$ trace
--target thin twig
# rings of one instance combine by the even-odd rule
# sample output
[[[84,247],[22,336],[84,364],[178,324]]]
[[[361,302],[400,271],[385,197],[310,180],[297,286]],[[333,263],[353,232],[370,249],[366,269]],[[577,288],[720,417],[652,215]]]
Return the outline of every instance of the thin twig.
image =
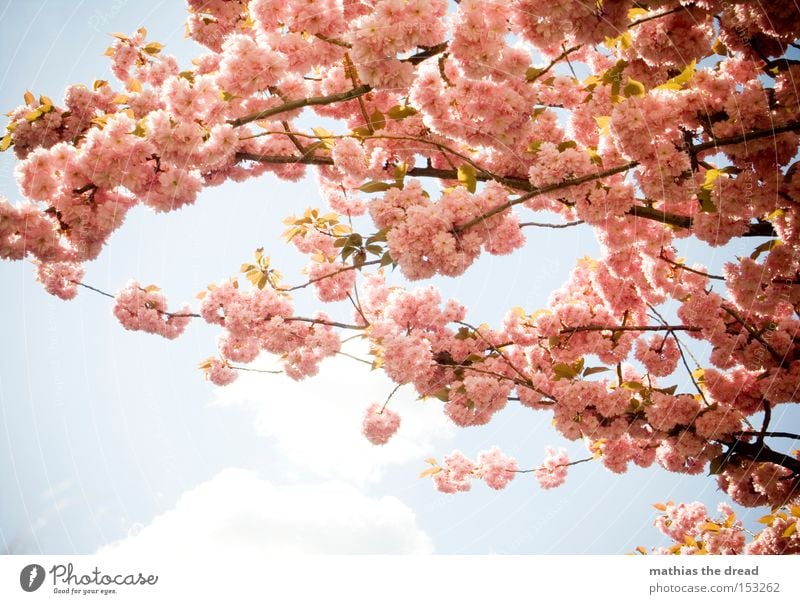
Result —
[[[559,182],[536,188],[529,192],[505,203],[501,204],[479,216],[476,217],[457,228],[457,232],[462,232],[476,225],[493,216],[530,199],[553,191],[581,184],[627,171],[639,165],[635,160],[622,165],[602,171],[574,178],[563,180]]]
[[[561,229],[579,225],[584,224],[585,221],[579,220],[570,222],[558,224],[550,223],[528,222],[524,222],[519,224],[520,228],[529,226],[546,228]]]
[[[733,309],[725,305],[721,305],[721,308],[731,316],[745,328],[751,335],[757,341],[767,350],[776,362],[781,366],[785,366],[786,360],[783,355],[782,355],[768,343],[754,327],[749,324]]]
[[[314,97],[309,97],[287,102],[272,108],[252,113],[242,117],[233,119],[226,122],[235,127],[238,127],[248,123],[256,121],[282,113],[309,106],[318,105],[325,105],[354,99],[369,93],[372,88],[368,85],[363,85],[356,88],[343,92],[330,95]]]
[[[555,467],[567,467],[576,465],[582,463],[588,462],[597,458],[593,457],[589,457],[578,460],[570,462],[564,464],[560,464]],[[545,469],[544,466],[539,466],[541,467],[525,470],[509,470],[507,471],[518,473],[531,473],[541,469]]]

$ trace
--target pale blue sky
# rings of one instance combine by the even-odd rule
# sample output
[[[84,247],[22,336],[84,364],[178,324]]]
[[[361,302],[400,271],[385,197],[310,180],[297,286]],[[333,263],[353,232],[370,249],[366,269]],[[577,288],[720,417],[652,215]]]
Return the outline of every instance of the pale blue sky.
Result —
[[[0,331],[3,343],[0,371],[0,549],[16,553],[87,553],[132,534],[174,506],[179,497],[228,468],[245,468],[274,485],[303,486],[341,477],[334,471],[294,457],[279,428],[259,427],[260,407],[271,405],[273,422],[282,405],[319,405],[320,392],[308,384],[289,390],[267,374],[249,383],[248,404],[210,405],[220,396],[196,368],[199,361],[215,353],[217,329],[195,322],[177,342],[123,330],[111,314],[109,300],[85,291],[69,304],[47,295],[35,281],[30,263],[0,263]],[[436,492],[429,481],[416,478],[429,454],[439,458],[458,447],[470,455],[497,443],[530,468],[541,462],[544,444],[567,446],[576,457],[585,455],[581,444],[565,443],[550,426],[550,415],[509,406],[488,426],[459,431],[453,436],[433,437],[426,454],[406,456],[402,463],[383,464],[380,479],[342,478],[370,499],[394,495],[416,514],[416,527],[432,540],[434,551],[444,553],[623,553],[659,542],[652,502],[700,499],[713,506],[724,499],[711,478],[674,475],[655,468],[615,476],[593,463],[573,468],[564,487],[542,492],[531,476],[521,476],[499,494],[478,483],[471,492],[450,497]],[[156,215],[142,207],[134,209],[98,260],[87,266],[86,283],[114,292],[132,278],[160,285],[172,302],[194,301],[194,293],[230,275],[262,245],[278,267],[296,283],[304,260],[279,241],[282,217],[321,203],[312,179],[294,185],[269,177],[205,191],[194,206],[169,215]],[[67,84],[112,78],[103,52],[115,31],[130,32],[142,25],[185,65],[197,48],[183,37],[184,6],[178,0],[54,1],[0,0],[0,107],[5,111],[20,103],[25,90],[59,99]],[[444,293],[468,304],[472,320],[497,323],[511,305],[531,310],[544,306],[548,292],[561,284],[577,258],[598,253],[592,231],[582,229],[530,231],[527,249],[509,258],[483,257],[462,280],[436,280]],[[11,152],[0,155],[0,194],[19,201]],[[687,242],[684,256],[718,267],[724,259],[697,242]],[[346,391],[358,413],[372,401],[364,399],[358,370]],[[307,293],[296,301],[301,310],[314,308]],[[740,247],[748,253],[757,242],[750,240]]]

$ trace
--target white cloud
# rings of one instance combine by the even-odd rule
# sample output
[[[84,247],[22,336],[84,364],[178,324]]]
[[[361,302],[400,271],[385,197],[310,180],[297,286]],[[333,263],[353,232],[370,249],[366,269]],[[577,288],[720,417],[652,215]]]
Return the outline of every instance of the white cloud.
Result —
[[[225,405],[246,404],[256,409],[255,425],[258,435],[273,439],[282,457],[295,465],[327,478],[340,478],[359,484],[377,480],[387,466],[414,462],[421,468],[423,458],[442,452],[443,441],[453,438],[452,423],[442,414],[442,404],[437,400],[418,401],[412,386],[408,385],[399,389],[389,404],[402,417],[400,429],[385,446],[374,446],[361,434],[362,414],[371,402],[383,403],[395,385],[380,371],[370,372],[368,367],[346,357],[339,356],[323,362],[318,375],[298,383],[285,376],[245,372],[231,385],[216,389],[214,404]],[[253,364],[258,367],[271,366],[265,355]],[[364,358],[363,350],[350,346],[347,351]]]
[[[417,526],[414,512],[395,497],[369,497],[347,483],[335,481],[312,485],[280,486],[259,478],[253,472],[240,469],[226,469],[208,481],[183,494],[172,509],[158,516],[137,534],[103,547],[97,553],[142,556],[153,555],[186,557],[199,552],[212,552],[216,555],[331,554],[426,554],[432,551],[432,540]]]

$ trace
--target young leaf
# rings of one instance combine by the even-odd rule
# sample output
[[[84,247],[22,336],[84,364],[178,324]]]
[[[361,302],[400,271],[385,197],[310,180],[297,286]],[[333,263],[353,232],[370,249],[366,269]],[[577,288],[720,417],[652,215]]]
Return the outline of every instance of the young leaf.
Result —
[[[386,119],[383,113],[376,109],[370,116],[370,125],[374,131],[380,130],[384,128],[386,124]]]
[[[458,169],[457,175],[459,183],[465,186],[469,192],[473,193],[476,191],[477,181],[477,175],[474,167],[468,164],[462,164]]]
[[[359,190],[365,193],[373,193],[385,191],[391,188],[393,188],[393,184],[376,181],[370,181],[360,186]]]
[[[646,91],[644,85],[640,82],[629,77],[627,83],[623,89],[623,95],[627,98],[634,96],[644,96]]]

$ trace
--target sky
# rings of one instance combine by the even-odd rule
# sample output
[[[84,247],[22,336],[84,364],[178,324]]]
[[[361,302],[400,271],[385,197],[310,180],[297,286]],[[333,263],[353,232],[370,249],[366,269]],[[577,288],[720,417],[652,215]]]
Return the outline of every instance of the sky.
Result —
[[[43,553],[242,551],[258,553],[621,554],[663,542],[653,526],[655,502],[702,500],[712,508],[725,499],[710,477],[671,474],[656,468],[614,475],[594,463],[573,467],[564,487],[542,491],[531,475],[521,475],[500,493],[476,483],[471,492],[447,496],[436,491],[429,479],[418,479],[428,457],[440,458],[457,448],[471,456],[496,444],[519,459],[522,467],[536,467],[548,444],[567,447],[573,457],[585,457],[583,445],[564,441],[551,426],[551,415],[510,405],[487,426],[457,430],[442,414],[440,401],[417,401],[409,387],[400,388],[391,405],[403,417],[399,433],[384,447],[372,447],[359,432],[364,409],[372,402],[384,400],[393,387],[387,378],[341,356],[324,363],[318,377],[297,383],[283,376],[250,373],[221,389],[204,380],[197,363],[215,354],[217,329],[195,321],[176,342],[124,330],[112,316],[110,300],[83,290],[71,303],[49,296],[35,280],[32,264],[1,262],[0,271],[0,552]],[[132,278],[161,286],[171,303],[194,302],[195,293],[228,277],[261,246],[290,281],[299,282],[304,259],[280,241],[283,217],[322,204],[312,177],[296,184],[267,177],[205,190],[194,205],[162,216],[137,206],[98,259],[88,265],[84,282],[107,291],[118,291]],[[104,52],[114,32],[131,32],[142,26],[184,65],[201,49],[183,37],[184,6],[179,0],[0,0],[0,106],[4,112],[21,103],[25,90],[59,99],[68,84],[113,78]],[[433,281],[447,297],[456,297],[469,307],[471,320],[497,324],[508,308],[519,305],[529,311],[545,306],[549,292],[561,285],[578,258],[599,253],[597,243],[588,228],[529,231],[526,249],[508,258],[483,256],[462,279]],[[714,269],[734,250],[714,251],[692,240],[681,253]],[[13,175],[14,159],[10,152],[0,155],[0,195],[21,201]],[[297,298],[299,309],[314,309],[311,298]],[[741,250],[748,252],[758,243],[751,240]]]

